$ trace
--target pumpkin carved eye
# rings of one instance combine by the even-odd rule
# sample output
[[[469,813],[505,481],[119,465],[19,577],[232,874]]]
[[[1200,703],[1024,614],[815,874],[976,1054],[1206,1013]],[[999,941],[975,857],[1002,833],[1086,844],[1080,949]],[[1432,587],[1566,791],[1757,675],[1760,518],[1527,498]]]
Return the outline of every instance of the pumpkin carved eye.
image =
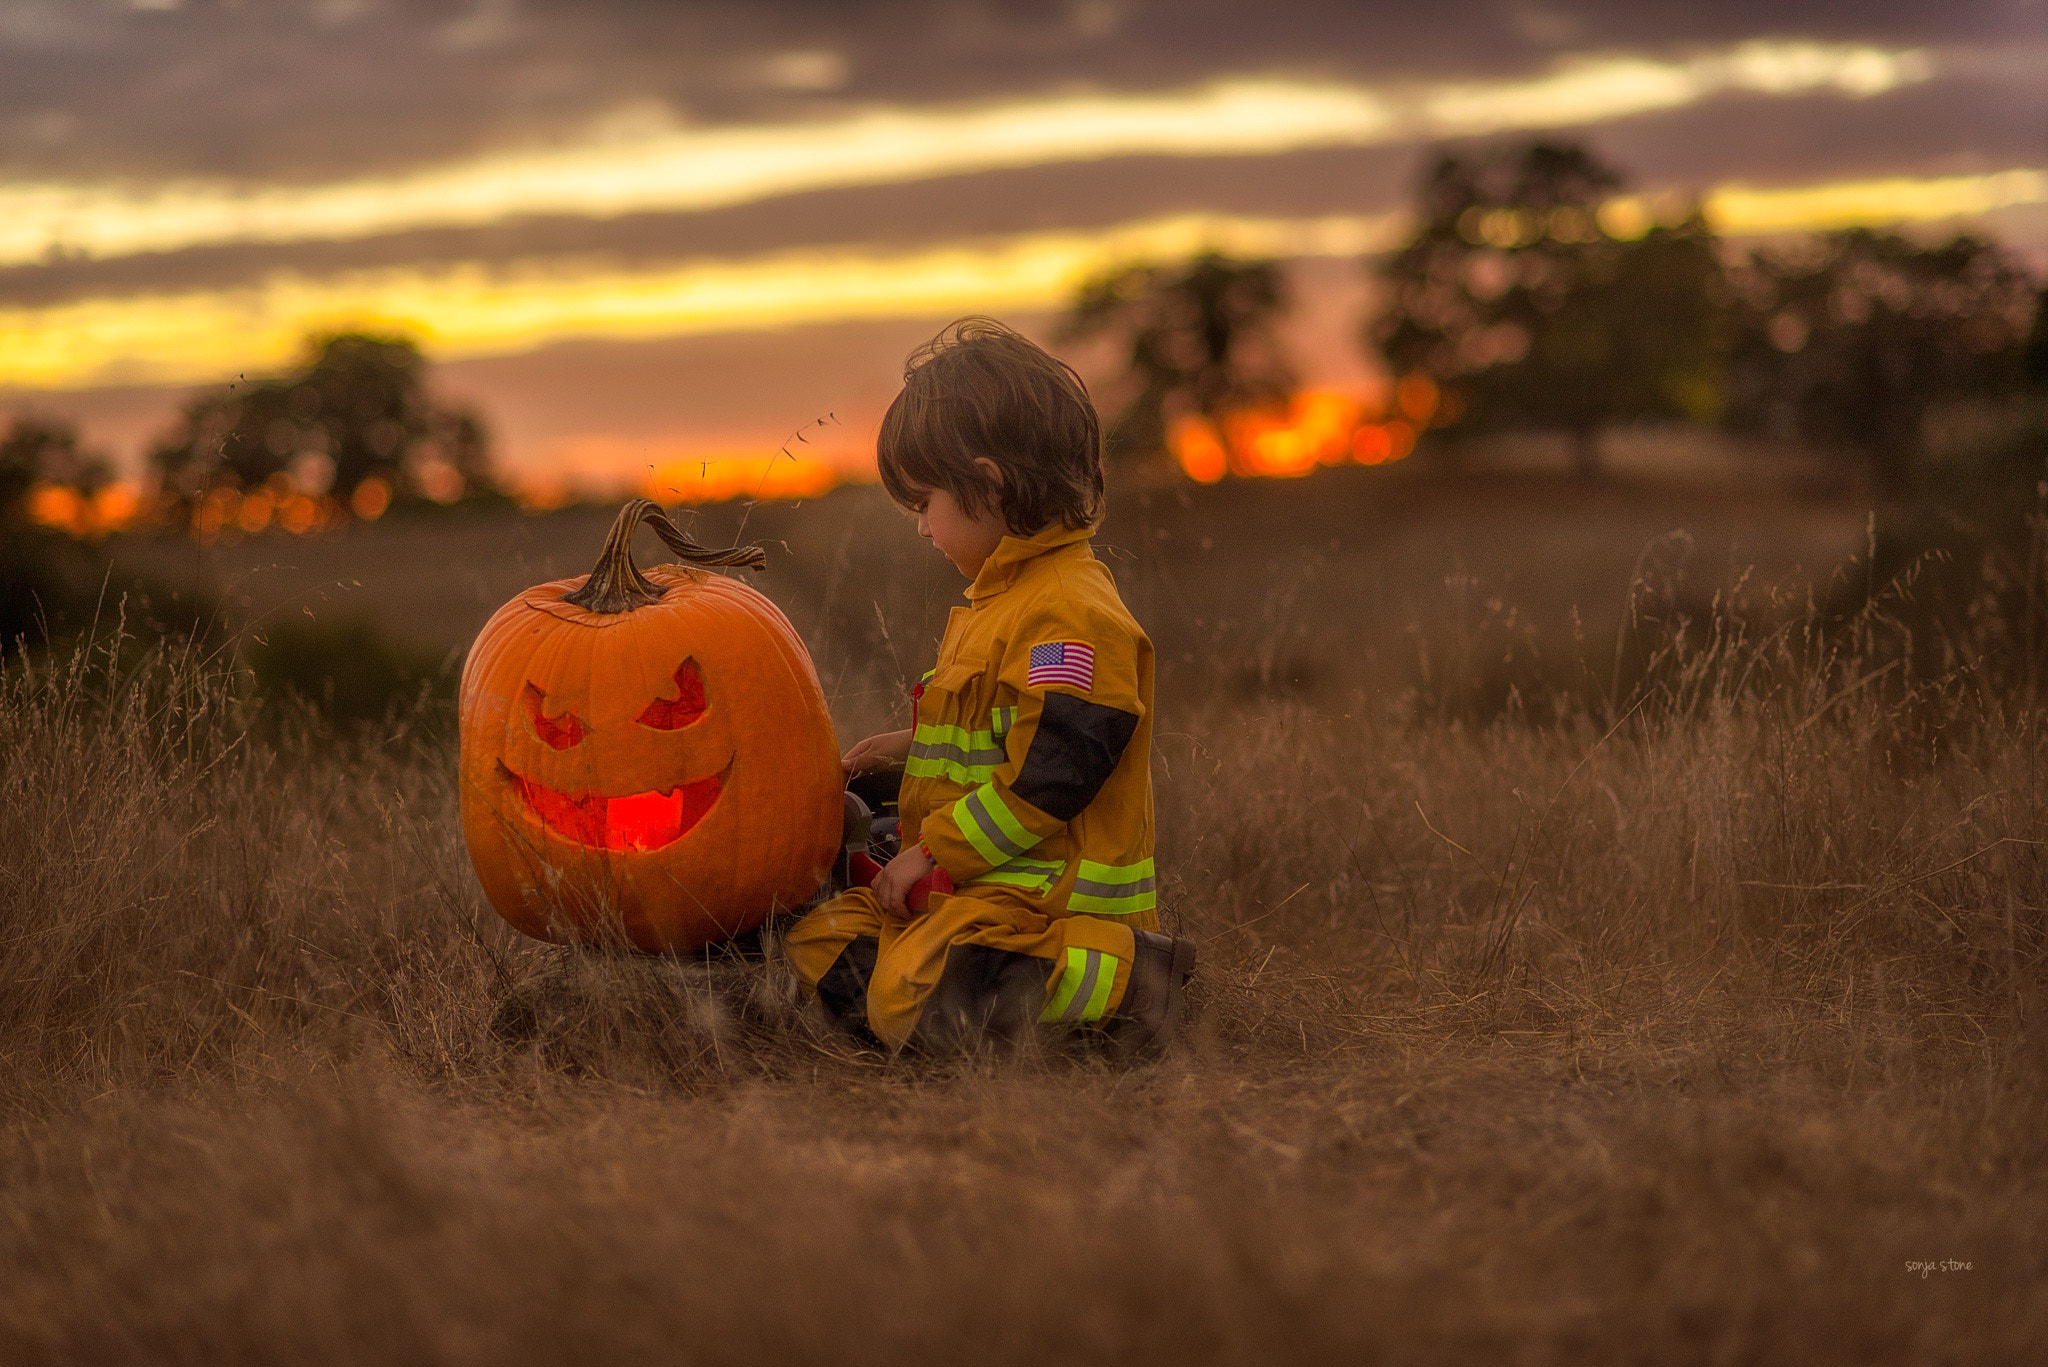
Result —
[[[686,658],[672,675],[680,696],[674,699],[658,698],[648,704],[636,719],[638,723],[654,729],[669,730],[681,729],[699,720],[707,709],[704,680],[699,667],[693,658]]]
[[[550,747],[559,750],[570,748],[580,743],[587,731],[585,724],[571,712],[564,711],[555,717],[548,717],[544,711],[545,693],[531,682],[527,682],[522,692],[522,699],[532,728],[537,737]]]

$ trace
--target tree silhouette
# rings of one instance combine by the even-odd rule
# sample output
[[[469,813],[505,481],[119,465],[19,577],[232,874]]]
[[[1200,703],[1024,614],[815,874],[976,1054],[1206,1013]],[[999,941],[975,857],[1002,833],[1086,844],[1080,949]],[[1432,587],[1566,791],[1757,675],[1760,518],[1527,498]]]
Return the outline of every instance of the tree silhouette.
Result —
[[[62,485],[88,497],[112,480],[111,466],[103,455],[83,447],[74,424],[24,413],[17,416],[4,435],[0,435],[0,523],[15,528],[26,520],[29,493],[39,484]]]
[[[1731,424],[1741,430],[1760,431],[1862,453],[1882,490],[1895,496],[1911,490],[1930,412],[1943,404],[2011,395],[2024,385],[2037,304],[2031,277],[2002,247],[1983,239],[1963,235],[1941,245],[1923,246],[1898,235],[1855,229],[1757,252],[1736,272],[1742,323],[1733,368]]]
[[[1237,259],[1210,251],[1180,265],[1142,264],[1110,270],[1082,284],[1061,325],[1058,336],[1067,341],[1111,337],[1119,340],[1126,356],[1123,383],[1133,392],[1110,423],[1107,445],[1112,454],[1132,458],[1150,457],[1165,451],[1168,424],[1176,409],[1213,420],[1230,409],[1276,400],[1292,389],[1295,379],[1277,339],[1277,324],[1289,304],[1280,265],[1274,261]]]
[[[1572,437],[1575,466],[1584,474],[1598,471],[1598,431],[1613,421],[1652,418],[1713,419],[1722,410],[1722,363],[1728,344],[1724,279],[1715,240],[1698,211],[1627,239],[1613,231],[1609,199],[1625,185],[1622,174],[1577,145],[1539,143],[1438,157],[1420,182],[1415,234],[1376,268],[1386,306],[1367,326],[1366,339],[1396,374],[1424,372],[1446,393],[1453,414],[1470,430],[1559,430]]]
[[[380,480],[392,494],[428,496],[444,501],[491,488],[488,441],[482,422],[470,412],[437,402],[426,389],[424,357],[408,338],[342,332],[310,339],[305,364],[285,377],[214,387],[193,394],[176,425],[150,453],[167,494],[193,500],[212,487],[252,488],[283,474],[307,492],[331,492],[346,502],[367,480]]]
[[[2037,394],[2048,395],[2048,285],[2037,291],[2032,326],[2024,352],[2023,365],[2023,383],[2028,390]]]
[[[81,585],[96,580],[97,555],[66,536],[33,523],[29,495],[39,485],[62,485],[89,497],[112,477],[105,458],[81,445],[76,428],[68,422],[25,414],[17,416],[0,440],[0,657],[12,653],[20,643],[74,626],[80,611],[91,604],[83,600]]]

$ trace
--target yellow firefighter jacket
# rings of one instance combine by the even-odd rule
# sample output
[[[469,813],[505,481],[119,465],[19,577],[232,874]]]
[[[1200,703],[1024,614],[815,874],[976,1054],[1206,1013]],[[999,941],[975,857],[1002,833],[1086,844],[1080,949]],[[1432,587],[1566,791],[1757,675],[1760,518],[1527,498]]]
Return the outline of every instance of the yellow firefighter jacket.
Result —
[[[916,833],[962,894],[997,902],[1013,899],[1043,915],[1089,914],[1122,918],[1134,929],[1157,929],[1153,802],[1150,775],[1154,657],[1150,641],[1120,600],[1109,572],[1089,547],[1092,531],[1055,526],[1028,538],[1004,537],[967,591],[970,606],[952,609],[936,665],[922,686],[899,806],[903,831]]]

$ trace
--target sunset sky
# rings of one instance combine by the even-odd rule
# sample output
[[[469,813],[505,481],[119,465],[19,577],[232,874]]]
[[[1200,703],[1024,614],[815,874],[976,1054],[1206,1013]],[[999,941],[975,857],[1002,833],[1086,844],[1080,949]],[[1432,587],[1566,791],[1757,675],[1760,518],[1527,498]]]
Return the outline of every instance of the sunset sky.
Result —
[[[1701,194],[1720,229],[1735,237],[1857,223],[1988,228],[2048,269],[2048,6],[2042,0],[1401,4],[1147,0],[522,3],[518,0],[0,0],[0,411],[71,414],[128,466],[190,386],[278,368],[309,328],[364,323],[411,329],[438,362],[441,385],[482,408],[511,470],[605,483],[673,465],[771,451],[787,433],[832,413],[813,440],[848,463],[864,460],[906,349],[954,314],[989,310],[1040,327],[1080,276],[1107,263],[1221,248],[1293,258],[1300,308],[1292,332],[1300,368],[1320,382],[1359,383],[1356,322],[1369,301],[1359,259],[1399,235],[1401,207],[1427,148],[1445,140],[1556,131],[1584,140],[1633,174],[1638,195]]]

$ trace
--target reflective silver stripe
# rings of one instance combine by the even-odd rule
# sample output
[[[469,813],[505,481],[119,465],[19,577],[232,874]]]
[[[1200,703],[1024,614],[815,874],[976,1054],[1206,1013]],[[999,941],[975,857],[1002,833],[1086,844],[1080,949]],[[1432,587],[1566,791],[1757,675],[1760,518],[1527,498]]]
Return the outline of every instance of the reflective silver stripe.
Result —
[[[1084,971],[1071,999],[1060,1018],[1062,1022],[1075,1022],[1083,1020],[1093,994],[1104,956],[1101,951],[1087,950]]]
[[[1157,876],[1146,876],[1131,882],[1115,884],[1079,879],[1074,883],[1072,891],[1075,896],[1090,896],[1106,898],[1121,898],[1157,891]]]
[[[995,768],[1007,758],[1004,749],[967,749],[951,743],[918,741],[913,743],[909,753],[911,758],[945,761],[975,767]]]
[[[1028,847],[1020,845],[1000,826],[983,805],[982,797],[986,785],[968,793],[961,801],[961,805],[974,820],[977,826],[988,842],[1004,854],[1013,858],[1024,854]]]

